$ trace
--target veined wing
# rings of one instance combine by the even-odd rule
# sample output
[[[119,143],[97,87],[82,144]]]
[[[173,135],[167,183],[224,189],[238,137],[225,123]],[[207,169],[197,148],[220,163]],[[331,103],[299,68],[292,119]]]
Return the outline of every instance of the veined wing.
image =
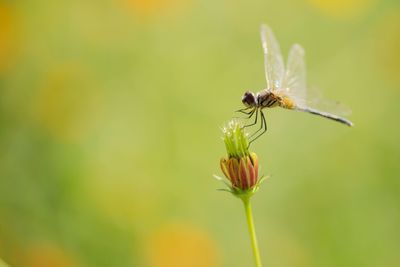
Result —
[[[277,89],[281,88],[282,80],[285,72],[283,59],[281,53],[279,45],[271,29],[267,25],[263,24],[261,27],[261,37],[264,54],[265,72],[267,84],[267,89]]]
[[[350,116],[352,113],[351,109],[347,106],[339,101],[325,97],[322,93],[321,91],[316,88],[308,88],[307,91],[307,96],[306,103],[305,103],[307,107],[311,107],[315,109],[326,111],[341,116]]]
[[[306,99],[306,69],[304,59],[304,49],[298,44],[294,44],[291,48],[289,53],[286,72],[283,80],[282,85],[279,91],[283,92],[290,97],[295,101],[296,105],[304,106]]]

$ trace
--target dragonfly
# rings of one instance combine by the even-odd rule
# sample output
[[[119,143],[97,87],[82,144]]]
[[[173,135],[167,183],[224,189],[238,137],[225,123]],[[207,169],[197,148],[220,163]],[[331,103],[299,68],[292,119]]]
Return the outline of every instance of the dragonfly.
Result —
[[[237,111],[248,115],[248,120],[255,115],[255,121],[243,127],[249,127],[257,124],[259,115],[261,118],[261,124],[258,130],[251,135],[249,144],[253,142],[267,131],[267,124],[263,110],[267,108],[272,108],[277,107],[309,113],[341,123],[348,126],[353,126],[352,122],[337,115],[309,107],[307,99],[306,72],[304,57],[305,52],[301,45],[297,44],[292,45],[288,57],[286,68],[285,67],[279,44],[272,31],[267,25],[262,24],[260,32],[264,57],[266,84],[266,88],[256,93],[247,90],[242,97],[242,103],[246,107]]]

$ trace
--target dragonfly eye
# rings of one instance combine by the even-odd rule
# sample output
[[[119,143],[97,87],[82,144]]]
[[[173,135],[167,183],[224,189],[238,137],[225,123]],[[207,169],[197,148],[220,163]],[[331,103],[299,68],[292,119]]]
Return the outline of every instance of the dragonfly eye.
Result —
[[[242,99],[242,103],[247,107],[252,107],[256,106],[256,98],[253,92],[247,91],[246,91],[243,96]]]

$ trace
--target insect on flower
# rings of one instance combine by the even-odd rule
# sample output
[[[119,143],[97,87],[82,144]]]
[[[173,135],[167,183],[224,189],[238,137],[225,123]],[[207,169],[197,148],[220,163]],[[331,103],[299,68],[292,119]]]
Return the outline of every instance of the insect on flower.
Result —
[[[261,117],[261,124],[259,129],[252,134],[250,143],[254,141],[268,130],[263,109],[267,108],[280,107],[287,109],[305,112],[320,116],[342,123],[349,126],[353,126],[353,123],[346,119],[336,115],[309,107],[306,100],[306,77],[304,57],[304,49],[298,44],[294,44],[290,50],[287,63],[285,68],[279,45],[271,29],[266,25],[261,25],[261,38],[264,55],[265,71],[267,87],[261,91],[257,93],[249,91],[245,92],[242,98],[242,102],[246,107],[237,111],[246,114],[250,119],[255,113],[255,119],[253,123],[243,126],[248,127],[257,124],[259,112]]]

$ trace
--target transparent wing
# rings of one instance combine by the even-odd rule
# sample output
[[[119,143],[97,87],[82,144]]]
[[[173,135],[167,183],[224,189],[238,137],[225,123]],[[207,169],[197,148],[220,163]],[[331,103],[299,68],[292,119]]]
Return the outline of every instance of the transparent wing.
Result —
[[[337,115],[344,116],[349,116],[352,114],[352,110],[347,106],[341,102],[337,100],[335,100],[328,98],[319,90],[316,88],[312,87],[307,89],[307,98],[305,104],[308,107],[329,112]]]
[[[284,64],[279,45],[271,29],[266,25],[264,23],[261,27],[261,37],[264,54],[265,72],[267,84],[267,89],[277,89],[281,87],[283,77],[285,72],[284,68]]]
[[[306,100],[306,69],[304,59],[304,49],[298,44],[294,44],[291,48],[289,53],[286,72],[283,80],[281,88],[278,90],[285,93],[295,101],[297,105],[304,105]]]

